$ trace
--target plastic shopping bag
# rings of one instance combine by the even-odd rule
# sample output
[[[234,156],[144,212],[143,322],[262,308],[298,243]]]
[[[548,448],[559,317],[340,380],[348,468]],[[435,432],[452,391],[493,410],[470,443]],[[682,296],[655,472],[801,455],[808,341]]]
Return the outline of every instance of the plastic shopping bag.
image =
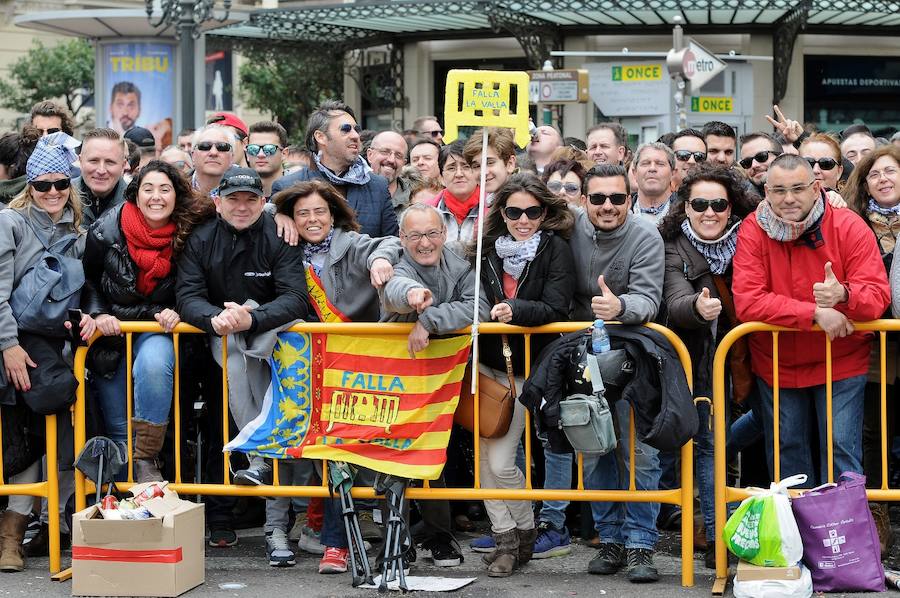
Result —
[[[733,594],[735,598],[808,598],[812,596],[813,586],[810,571],[800,562],[801,575],[799,579],[773,579],[740,581],[736,576],[733,583]]]
[[[723,540],[730,551],[738,557],[757,566],[786,567],[796,565],[803,557],[803,545],[791,507],[787,489],[806,482],[807,476],[803,473],[785,479],[778,483],[771,483],[769,490],[761,490],[756,494],[745,499],[727,521],[723,533]]]

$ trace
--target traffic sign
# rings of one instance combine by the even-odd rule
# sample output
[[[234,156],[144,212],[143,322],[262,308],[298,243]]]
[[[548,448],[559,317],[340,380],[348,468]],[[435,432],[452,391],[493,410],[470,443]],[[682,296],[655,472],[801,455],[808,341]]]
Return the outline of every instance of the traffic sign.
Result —
[[[528,71],[530,79],[530,88],[529,99],[530,103],[548,103],[552,104],[569,103],[586,103],[589,99],[588,71],[579,69],[563,69],[559,70],[546,70]]]
[[[692,39],[689,38],[687,47],[679,51],[671,50],[667,57],[667,64],[672,75],[680,74],[690,82],[692,91],[698,90],[713,78],[726,69],[726,64],[709,51]]]

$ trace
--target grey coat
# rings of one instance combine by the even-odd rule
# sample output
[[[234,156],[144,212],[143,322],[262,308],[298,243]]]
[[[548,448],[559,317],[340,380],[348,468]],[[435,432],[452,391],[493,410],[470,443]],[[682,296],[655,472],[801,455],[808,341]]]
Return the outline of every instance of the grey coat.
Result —
[[[616,294],[622,303],[623,309],[616,319],[624,324],[641,324],[654,320],[660,307],[663,288],[665,265],[664,243],[658,231],[651,223],[628,212],[625,222],[618,228],[609,232],[596,230],[585,211],[579,208],[572,208],[576,219],[574,230],[569,243],[575,257],[576,285],[573,313],[573,320],[586,321],[595,319],[591,308],[591,298],[600,294],[597,278],[602,274],[609,289]]]
[[[444,246],[439,264],[430,267],[418,264],[404,251],[395,269],[395,274],[382,291],[383,321],[410,322],[419,321],[430,334],[444,334],[471,325],[474,306],[474,288],[475,274],[469,262]],[[419,315],[407,302],[407,291],[418,288],[427,288],[433,293],[433,305],[427,308]]]
[[[18,330],[16,321],[8,302],[13,290],[27,270],[43,255],[45,248],[29,225],[23,221],[20,215],[32,219],[38,230],[45,234],[45,238],[51,244],[73,232],[73,213],[70,207],[66,207],[59,220],[55,224],[45,211],[34,205],[27,209],[22,210],[0,209],[0,351],[18,344]],[[67,255],[81,259],[84,252],[86,236],[82,230],[78,239]]]

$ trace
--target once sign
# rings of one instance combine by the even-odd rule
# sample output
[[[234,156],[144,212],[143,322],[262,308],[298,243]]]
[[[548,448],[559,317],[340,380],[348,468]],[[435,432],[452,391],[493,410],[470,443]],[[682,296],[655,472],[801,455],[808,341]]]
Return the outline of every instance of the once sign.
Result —
[[[732,97],[695,96],[691,98],[691,111],[703,113],[732,113],[734,110],[734,101]]]

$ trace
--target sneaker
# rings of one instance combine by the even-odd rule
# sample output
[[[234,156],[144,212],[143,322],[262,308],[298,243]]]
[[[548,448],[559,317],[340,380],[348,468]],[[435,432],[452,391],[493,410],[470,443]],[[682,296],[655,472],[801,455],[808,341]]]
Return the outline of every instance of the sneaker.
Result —
[[[301,536],[303,527],[307,526],[307,519],[305,513],[301,513],[296,516],[295,521],[291,529],[288,533],[288,539],[295,542],[299,541]]]
[[[474,552],[483,553],[492,553],[496,548],[496,544],[492,535],[484,535],[471,541],[470,547]]]
[[[266,534],[266,552],[270,566],[277,567],[287,567],[296,565],[295,554],[290,547],[287,535],[282,529],[276,529]]]
[[[657,569],[653,565],[653,550],[649,549],[635,548],[626,549],[627,575],[628,580],[633,583],[648,583],[658,581],[659,577]]]
[[[382,534],[380,526],[374,522],[374,521],[371,511],[358,511],[357,515],[359,523],[361,534],[364,540],[375,542],[382,542]]]
[[[416,562],[417,558],[417,552],[415,546],[409,546],[406,551],[402,559],[404,572],[406,576],[410,575],[411,564]],[[383,552],[379,552],[376,557],[375,571],[376,575],[381,573],[384,557]]]
[[[216,528],[210,530],[210,533],[208,542],[209,546],[222,548],[234,546],[238,544],[238,538],[235,531],[229,528]]]
[[[322,559],[320,561],[318,571],[321,574],[345,573],[348,569],[349,549],[345,548],[325,547]]]
[[[247,469],[236,471],[232,482],[237,485],[272,485],[272,466],[262,458],[254,457],[251,461],[250,465]]]
[[[542,521],[537,528],[538,535],[534,545],[533,559],[541,559],[567,555],[572,552],[571,539],[568,531],[565,527],[561,532],[548,522]]]
[[[442,537],[434,537],[421,544],[421,548],[426,551],[430,551],[435,566],[442,567],[453,567],[458,566],[463,562],[463,557],[455,545],[455,541],[448,541]]]
[[[30,539],[26,537],[23,541],[23,547],[25,555],[29,557],[44,557],[49,555],[49,527],[47,523],[38,523],[38,528],[36,533],[34,533]],[[71,546],[71,538],[70,533],[60,532],[60,550],[68,550]]]
[[[320,533],[313,530],[307,526],[303,526],[301,530],[301,534],[298,541],[298,548],[303,551],[311,554],[322,555],[324,554],[324,548],[320,541]]]
[[[662,504],[657,519],[657,526],[659,530],[680,531],[682,512],[680,506],[669,504]]]
[[[625,565],[625,556],[626,552],[624,546],[620,544],[606,542],[602,542],[598,549],[598,553],[589,563],[588,570],[589,574],[608,575],[614,574]]]

